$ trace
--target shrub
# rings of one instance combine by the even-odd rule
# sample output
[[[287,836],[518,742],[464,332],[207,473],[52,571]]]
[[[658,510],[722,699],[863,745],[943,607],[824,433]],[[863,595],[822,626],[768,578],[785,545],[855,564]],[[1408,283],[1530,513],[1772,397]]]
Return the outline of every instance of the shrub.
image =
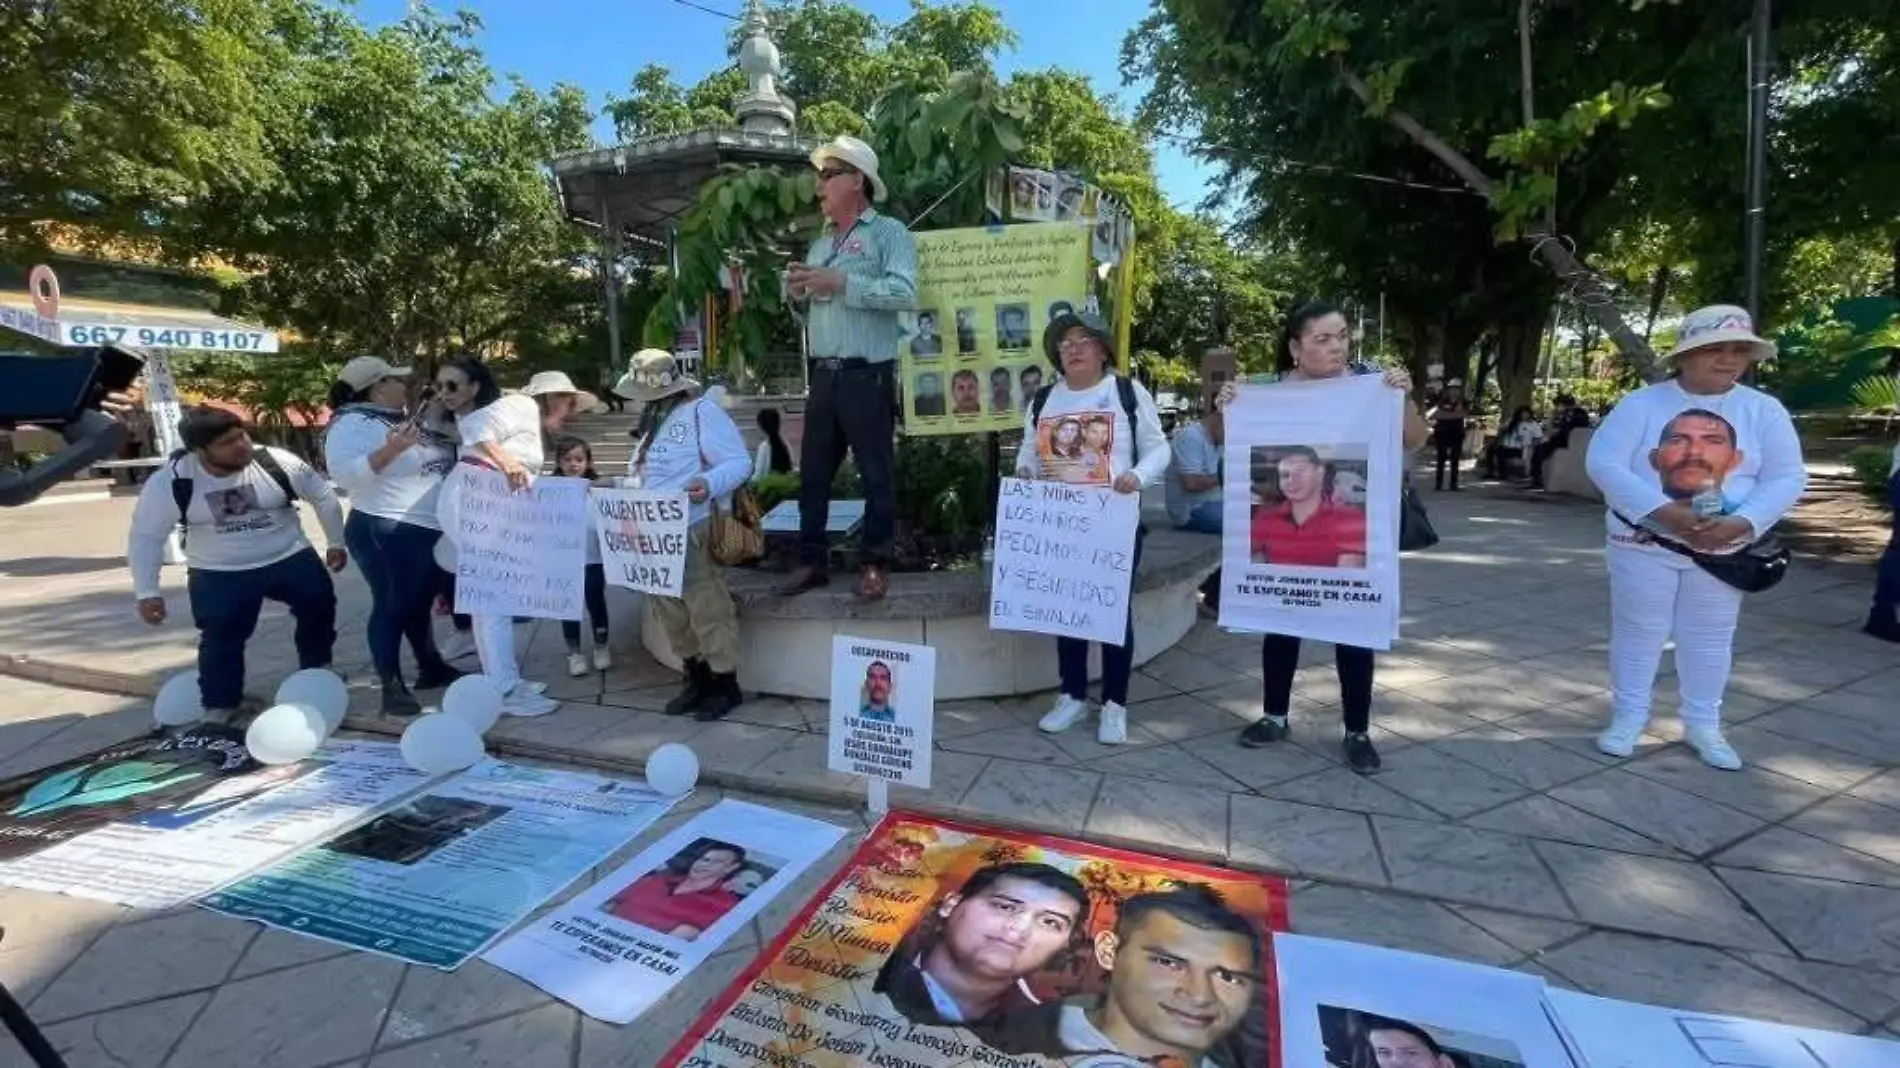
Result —
[[[801,477],[796,471],[783,473],[771,473],[753,482],[753,488],[764,511],[769,512],[779,504],[787,500],[795,500],[799,495],[801,484]]]
[[[1881,445],[1863,445],[1851,450],[1846,459],[1853,470],[1857,480],[1868,493],[1881,497],[1885,497],[1893,459],[1892,447]]]

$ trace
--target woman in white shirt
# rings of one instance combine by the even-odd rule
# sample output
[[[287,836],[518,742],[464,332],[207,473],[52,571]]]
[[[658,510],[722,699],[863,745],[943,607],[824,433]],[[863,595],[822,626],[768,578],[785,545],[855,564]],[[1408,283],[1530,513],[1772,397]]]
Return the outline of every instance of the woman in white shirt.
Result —
[[[1673,352],[1674,377],[1623,397],[1590,439],[1586,468],[1608,503],[1606,560],[1611,584],[1612,632],[1609,654],[1614,714],[1596,744],[1607,755],[1629,757],[1648,723],[1653,686],[1665,644],[1673,637],[1685,739],[1709,766],[1737,771],[1743,764],[1721,731],[1721,704],[1731,668],[1732,643],[1743,595],[1658,540],[1713,555],[1736,551],[1766,534],[1795,504],[1807,485],[1800,443],[1788,411],[1769,395],[1738,383],[1751,361],[1773,356],[1774,345],[1756,336],[1746,310],[1721,304],[1696,310],[1684,320]]]
[[[1043,340],[1044,353],[1062,377],[1025,400],[1024,440],[1016,462],[1016,477],[1110,487],[1119,494],[1135,494],[1166,476],[1172,454],[1152,395],[1136,381],[1115,376],[1112,339],[1105,323],[1096,315],[1061,312],[1048,324]],[[1102,644],[1102,700],[1097,740],[1106,745],[1123,744],[1127,739],[1126,706],[1133,653],[1132,618],[1120,645]],[[1039,721],[1039,729],[1052,733],[1068,729],[1088,713],[1088,641],[1060,636],[1056,639],[1061,691],[1052,709]],[[1130,556],[1131,600],[1144,532],[1138,528]]]
[[[618,395],[642,404],[636,449],[631,462],[631,482],[643,489],[684,492],[689,502],[689,534],[681,598],[650,595],[650,602],[685,670],[685,687],[663,710],[669,716],[693,715],[700,722],[721,719],[744,701],[737,679],[739,662],[737,614],[722,570],[708,552],[706,523],[714,503],[728,504],[731,493],[746,482],[752,470],[740,431],[721,405],[711,398],[699,396],[700,383],[682,373],[671,353],[649,348],[633,355],[629,370],[613,388]]]
[[[439,490],[455,459],[454,440],[440,427],[426,427],[406,412],[408,368],[399,368],[376,356],[359,356],[344,365],[328,397],[332,415],[324,440],[325,465],[333,481],[347,492],[352,507],[345,527],[345,543],[368,581],[373,599],[366,631],[372,662],[382,685],[382,715],[407,716],[420,712],[420,704],[407,688],[401,670],[401,644],[406,638],[418,668],[416,687],[424,690],[445,687],[463,674],[448,665],[435,645],[432,629],[433,604],[440,585],[432,551],[442,531],[436,512]]]

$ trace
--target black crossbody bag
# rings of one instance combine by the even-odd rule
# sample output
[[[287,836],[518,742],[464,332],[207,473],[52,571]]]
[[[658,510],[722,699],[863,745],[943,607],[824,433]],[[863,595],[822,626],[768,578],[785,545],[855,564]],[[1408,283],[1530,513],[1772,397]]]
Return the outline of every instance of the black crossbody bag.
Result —
[[[1619,512],[1612,510],[1613,515],[1643,538],[1669,551],[1689,558],[1702,570],[1722,582],[1745,593],[1763,592],[1777,585],[1786,575],[1792,554],[1772,531],[1734,553],[1728,554],[1704,553],[1644,529]]]

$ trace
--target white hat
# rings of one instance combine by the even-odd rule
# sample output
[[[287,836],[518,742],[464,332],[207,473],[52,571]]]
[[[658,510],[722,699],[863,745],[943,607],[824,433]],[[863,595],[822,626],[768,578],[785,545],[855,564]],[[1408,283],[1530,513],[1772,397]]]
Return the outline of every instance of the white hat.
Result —
[[[572,394],[575,398],[574,411],[578,413],[593,411],[601,405],[595,395],[579,389],[564,371],[543,371],[535,374],[521,392],[529,396],[538,396],[546,394]]]
[[[871,187],[873,201],[883,201],[886,195],[886,188],[878,173],[878,158],[874,150],[862,140],[844,135],[840,135],[811,152],[810,159],[815,168],[822,170],[827,159],[834,159],[865,175]]]
[[[412,372],[412,368],[393,366],[381,357],[366,355],[350,359],[338,373],[338,379],[359,393],[386,378],[408,377]]]
[[[681,373],[673,354],[664,350],[650,348],[641,350],[631,358],[629,369],[612,388],[615,394],[640,403],[650,403],[672,394],[699,390],[699,382]]]
[[[1666,357],[1672,360],[1687,352],[1707,346],[1729,342],[1746,342],[1752,347],[1751,358],[1757,361],[1769,359],[1776,355],[1777,345],[1756,335],[1751,317],[1743,307],[1730,305],[1713,305],[1697,309],[1684,318],[1679,328],[1676,344]]]

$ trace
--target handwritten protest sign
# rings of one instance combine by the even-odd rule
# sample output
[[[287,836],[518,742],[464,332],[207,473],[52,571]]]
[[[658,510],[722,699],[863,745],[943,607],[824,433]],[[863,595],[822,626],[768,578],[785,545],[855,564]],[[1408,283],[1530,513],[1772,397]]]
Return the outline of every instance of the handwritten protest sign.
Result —
[[[931,755],[933,739],[935,651],[932,647],[839,635],[834,637],[828,761],[831,770],[881,779],[907,786],[928,788],[931,781]]]
[[[578,479],[538,477],[526,491],[511,492],[502,473],[463,463],[455,468],[449,490],[458,494],[452,540],[457,550],[456,610],[461,613],[580,620],[583,609],[585,554],[584,538],[590,537],[586,482]]]
[[[688,501],[683,493],[624,489],[594,489],[588,503],[593,512],[607,583],[642,592],[679,598],[682,592],[689,524]]]
[[[1036,632],[1120,644],[1126,637],[1136,528],[1139,522],[1139,496],[1116,493],[1108,488],[1006,478],[1001,484],[992,578],[990,628]]]

